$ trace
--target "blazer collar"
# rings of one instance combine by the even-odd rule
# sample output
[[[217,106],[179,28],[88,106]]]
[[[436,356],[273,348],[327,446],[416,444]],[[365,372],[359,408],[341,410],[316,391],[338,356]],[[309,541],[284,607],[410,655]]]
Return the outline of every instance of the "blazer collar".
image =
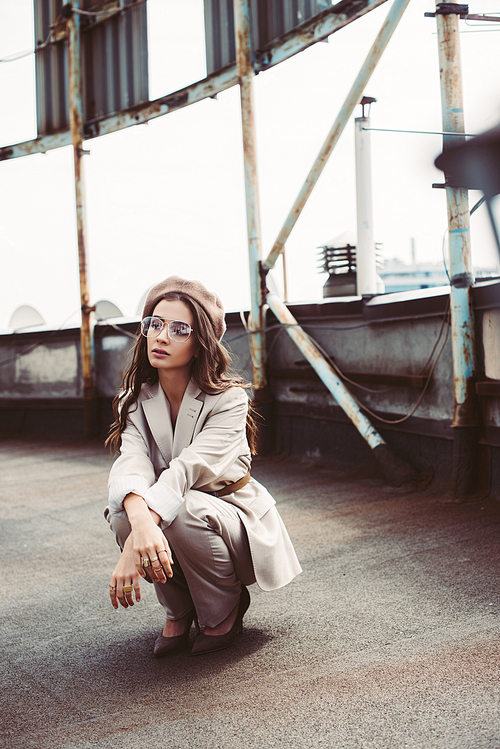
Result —
[[[191,379],[187,387],[182,400],[175,429],[173,432],[169,402],[159,382],[152,386],[147,386],[147,393],[149,397],[143,400],[142,407],[153,437],[158,446],[163,457],[167,464],[191,443],[198,418],[203,406],[204,398],[199,398],[202,393],[200,389]]]
[[[195,384],[193,380],[189,381],[181,403],[174,433],[172,455],[176,458],[184,448],[188,446],[192,441],[195,427],[203,405],[204,399],[198,397],[202,394],[200,388]]]
[[[147,421],[153,437],[167,465],[172,457],[173,434],[169,403],[158,381],[154,386],[147,386],[147,395],[150,396],[142,401],[142,407]]]

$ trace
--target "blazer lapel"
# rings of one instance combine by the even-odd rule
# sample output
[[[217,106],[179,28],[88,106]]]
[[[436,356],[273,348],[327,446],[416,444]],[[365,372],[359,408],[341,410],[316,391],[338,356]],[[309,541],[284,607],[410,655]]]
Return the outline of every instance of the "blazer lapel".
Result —
[[[171,462],[172,456],[173,434],[169,403],[163,391],[159,382],[155,386],[148,388],[151,396],[149,399],[142,401],[142,407],[153,437],[167,465]]]
[[[175,429],[173,441],[172,456],[177,457],[183,449],[189,445],[192,441],[195,427],[203,405],[203,400],[197,399],[201,392],[197,385],[191,380],[188,384],[180,407]]]

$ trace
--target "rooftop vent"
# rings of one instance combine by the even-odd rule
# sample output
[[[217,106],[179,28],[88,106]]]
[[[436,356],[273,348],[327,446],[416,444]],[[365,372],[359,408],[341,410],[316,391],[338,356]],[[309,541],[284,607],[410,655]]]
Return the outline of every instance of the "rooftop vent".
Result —
[[[41,314],[34,308],[28,305],[22,305],[15,310],[9,322],[9,327],[16,332],[22,329],[36,327],[45,324],[45,321]]]

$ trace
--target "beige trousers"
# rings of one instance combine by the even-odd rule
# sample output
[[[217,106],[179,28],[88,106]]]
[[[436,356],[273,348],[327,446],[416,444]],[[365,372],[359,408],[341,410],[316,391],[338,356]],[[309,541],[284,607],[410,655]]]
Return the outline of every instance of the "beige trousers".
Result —
[[[165,584],[154,583],[158,599],[165,611],[167,619],[177,620],[195,608],[200,626],[214,627],[224,620],[238,603],[242,585],[252,585],[256,580],[247,535],[237,507],[223,500],[195,490],[189,490],[185,496],[185,500],[177,516],[170,526],[161,528],[169,543],[174,558],[173,575]],[[110,526],[121,549],[131,530],[128,520],[117,516],[110,516]]]

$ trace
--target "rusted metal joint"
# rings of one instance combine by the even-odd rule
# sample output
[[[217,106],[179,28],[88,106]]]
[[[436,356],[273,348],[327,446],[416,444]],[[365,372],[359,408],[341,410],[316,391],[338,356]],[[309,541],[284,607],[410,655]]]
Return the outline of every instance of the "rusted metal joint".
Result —
[[[435,17],[438,15],[459,15],[461,19],[467,18],[469,12],[469,8],[467,4],[451,3],[442,2],[437,5],[435,12],[428,12],[424,13],[424,17]]]
[[[260,294],[261,304],[264,305],[267,295],[268,291],[267,284],[267,275],[270,269],[265,268],[261,259],[258,262],[258,268],[260,280]]]
[[[61,11],[61,16],[65,19],[69,19],[72,17],[73,13],[73,9],[71,3],[67,3],[62,6]]]
[[[468,288],[474,285],[474,277],[469,273],[460,273],[453,276],[450,281],[450,285],[456,288]]]
[[[95,305],[93,306],[85,304],[84,303],[81,307],[81,309],[82,313],[87,314],[92,313],[90,312],[95,312],[96,308]]]

